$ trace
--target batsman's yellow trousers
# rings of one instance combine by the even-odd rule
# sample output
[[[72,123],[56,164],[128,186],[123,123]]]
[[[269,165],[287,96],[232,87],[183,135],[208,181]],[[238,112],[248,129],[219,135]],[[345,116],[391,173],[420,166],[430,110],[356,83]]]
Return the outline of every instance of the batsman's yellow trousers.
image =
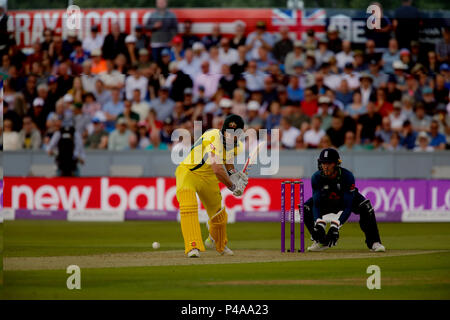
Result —
[[[185,246],[185,254],[194,248],[205,251],[205,249],[202,238],[198,216],[198,203],[196,193],[206,210],[210,218],[218,213],[222,206],[222,198],[219,187],[219,182],[214,173],[206,175],[204,174],[197,174],[189,170],[186,166],[181,165],[177,167],[175,174],[176,178],[176,193],[180,208],[180,215],[181,225]]]

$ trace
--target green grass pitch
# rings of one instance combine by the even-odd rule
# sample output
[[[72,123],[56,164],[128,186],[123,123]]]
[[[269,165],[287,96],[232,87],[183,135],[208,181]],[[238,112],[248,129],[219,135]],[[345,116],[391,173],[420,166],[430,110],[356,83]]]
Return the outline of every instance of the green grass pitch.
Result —
[[[135,222],[105,223],[53,221],[6,221],[2,227],[4,237],[3,260],[3,287],[0,293],[0,299],[450,299],[450,223],[409,224],[405,223],[379,223],[381,238],[389,251],[385,253],[370,253],[364,243],[364,237],[357,223],[349,223],[342,228],[338,246],[321,253],[280,253],[280,227],[278,223],[237,223],[228,225],[229,245],[237,254],[233,257],[222,257],[209,249],[200,259],[188,259],[183,256],[183,243],[179,224],[175,222]],[[92,264],[87,267],[81,266],[81,290],[68,290],[66,286],[67,274],[64,265],[65,261],[79,261]],[[381,270],[381,290],[369,290],[365,283],[370,275],[365,272],[369,265],[378,265]],[[159,250],[151,249],[154,241],[162,243]],[[309,234],[305,233],[306,245],[310,245]],[[201,225],[205,239],[207,234],[206,227]]]

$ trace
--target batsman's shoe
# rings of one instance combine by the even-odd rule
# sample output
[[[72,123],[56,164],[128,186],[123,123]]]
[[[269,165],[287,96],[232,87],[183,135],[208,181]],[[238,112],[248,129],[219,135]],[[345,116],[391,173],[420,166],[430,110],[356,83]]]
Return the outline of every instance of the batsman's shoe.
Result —
[[[195,249],[190,250],[187,255],[190,258],[199,258],[200,256],[200,251],[198,249],[194,248]]]
[[[233,256],[234,254],[234,252],[226,246],[225,247],[224,251],[223,251],[219,254],[224,255]]]
[[[376,242],[374,243],[373,243],[371,251],[378,252],[385,252],[386,250],[386,249],[381,243],[377,242]]]
[[[329,248],[328,246],[323,245],[316,241],[314,241],[312,245],[307,248],[307,251],[314,252],[320,252],[325,250]]]
[[[214,249],[215,247],[215,242],[209,235],[208,237],[204,242],[205,247],[209,248],[210,249]]]

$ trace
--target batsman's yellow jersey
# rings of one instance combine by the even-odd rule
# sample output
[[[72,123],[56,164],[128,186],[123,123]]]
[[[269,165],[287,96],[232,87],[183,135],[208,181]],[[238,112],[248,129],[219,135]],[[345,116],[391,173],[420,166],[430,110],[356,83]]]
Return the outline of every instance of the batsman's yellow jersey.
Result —
[[[229,150],[225,151],[222,134],[219,129],[212,129],[207,131],[194,143],[188,156],[182,161],[180,165],[199,175],[214,175],[210,164],[212,159],[211,156],[215,157],[216,164],[222,161],[222,164],[232,164],[235,156],[237,156],[243,149],[243,144],[239,141],[236,147]]]

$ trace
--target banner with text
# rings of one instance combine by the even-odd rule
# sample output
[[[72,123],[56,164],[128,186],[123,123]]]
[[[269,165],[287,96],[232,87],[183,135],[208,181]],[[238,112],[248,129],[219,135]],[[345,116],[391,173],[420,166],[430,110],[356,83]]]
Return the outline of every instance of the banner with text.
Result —
[[[35,210],[68,210],[79,215],[84,211],[97,210],[108,212],[120,221],[122,215],[126,219],[173,220],[179,207],[176,197],[176,185],[175,178],[110,178],[106,177],[90,178],[37,178],[6,177],[4,181],[4,208]],[[370,200],[380,221],[450,221],[450,180],[370,180],[357,180],[358,190]],[[282,179],[251,178],[242,198],[236,198],[225,186],[221,185],[223,204],[231,212],[236,213],[236,220],[256,221],[260,212],[262,221],[279,221],[277,213],[281,207],[280,191]],[[305,202],[311,195],[310,180],[305,180]],[[295,195],[297,204],[299,195],[297,188]],[[289,189],[285,192],[288,201],[290,194]],[[117,216],[114,212],[122,212],[121,216]],[[353,221],[358,217],[351,216]],[[161,212],[169,212],[162,216]],[[205,209],[200,205],[199,210]]]

